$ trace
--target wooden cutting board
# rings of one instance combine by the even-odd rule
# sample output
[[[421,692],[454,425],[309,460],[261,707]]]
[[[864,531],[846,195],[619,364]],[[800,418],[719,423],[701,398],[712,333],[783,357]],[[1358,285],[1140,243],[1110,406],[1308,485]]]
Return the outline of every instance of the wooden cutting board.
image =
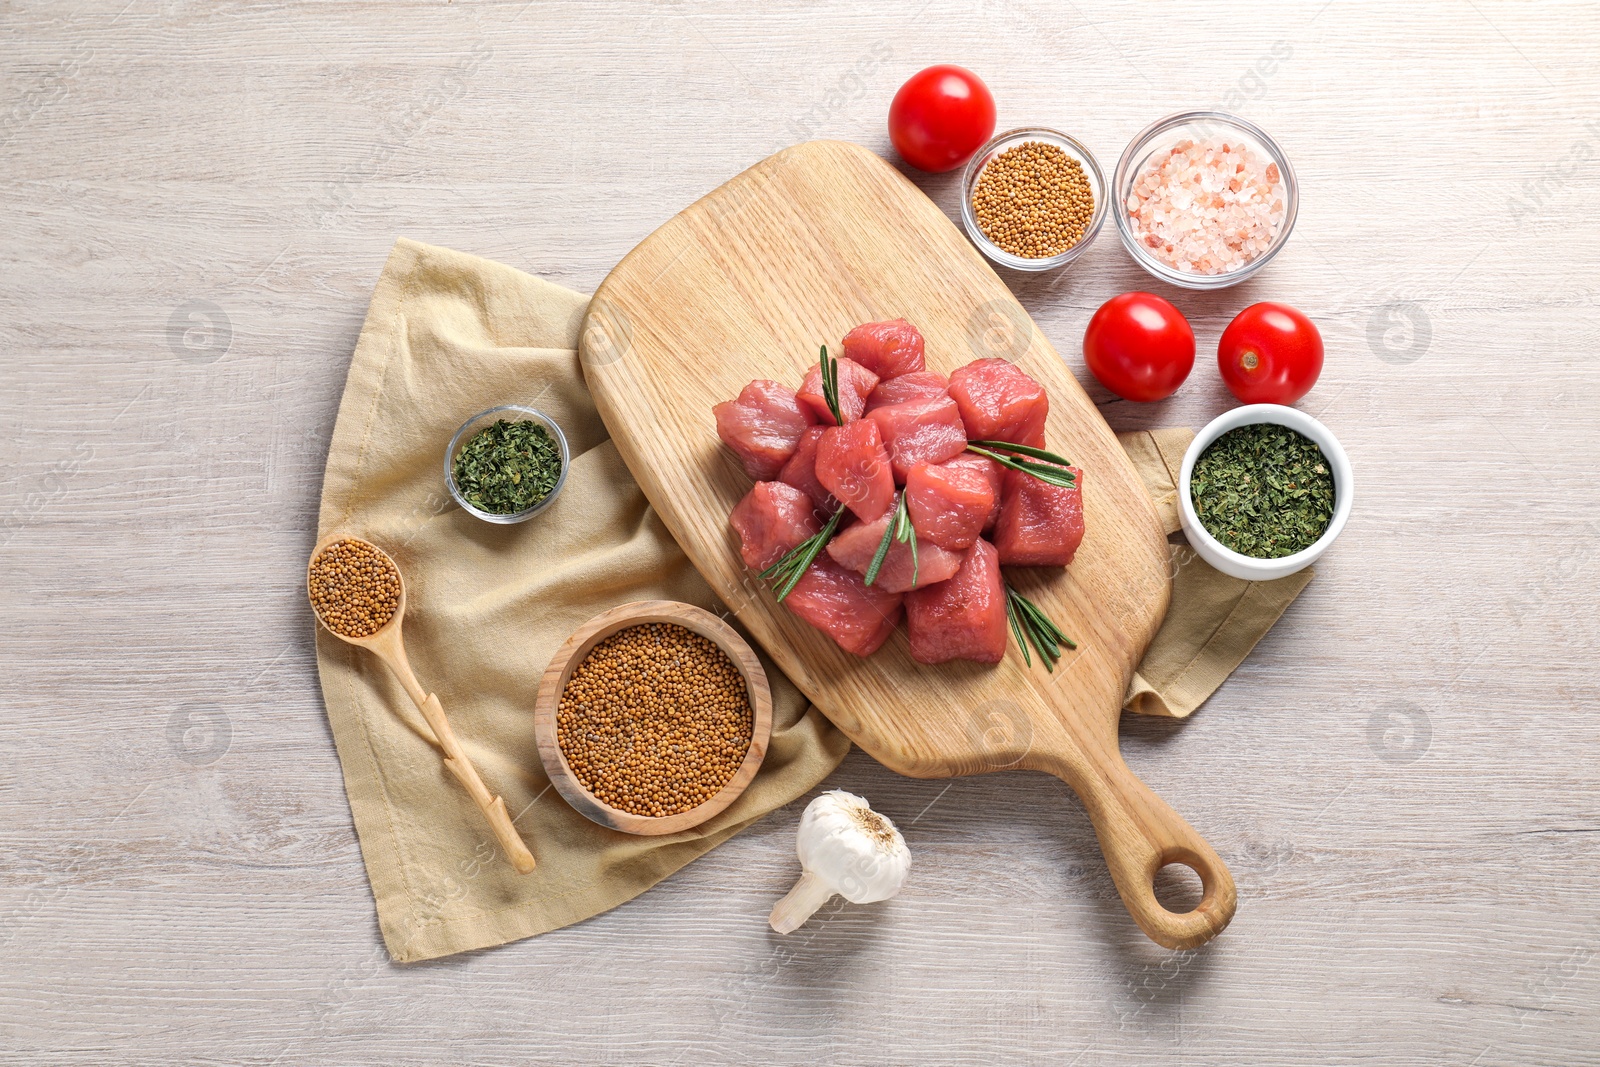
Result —
[[[931,201],[887,163],[859,146],[822,140],[787,149],[747,170],[667,222],[624,258],[598,289],[583,328],[581,351],[586,378],[615,443],[652,504],[699,570],[789,677],[860,747],[897,773],[938,778],[1020,766],[1067,780],[1085,804],[1118,889],[1131,915],[1152,939],[1172,949],[1200,945],[1225,928],[1237,905],[1232,877],[1211,847],[1128,769],[1117,750],[1119,708],[1136,665],[1165,614],[1170,590],[1167,544],[1150,500],[1113,434],[1065,365],[989,265]],[[851,656],[790,612],[743,565],[727,516],[752,483],[716,435],[712,408],[758,377],[797,386],[823,343],[833,345],[857,323],[901,317],[913,322],[926,337],[928,367],[945,374],[978,357],[1008,357],[1049,389],[1049,446],[1082,467],[1086,536],[1071,568],[1010,568],[1006,577],[1078,641],[1051,673],[1012,650],[998,667],[959,662],[929,668],[910,659],[904,626],[870,659]],[[1192,913],[1174,914],[1158,903],[1151,884],[1158,869],[1173,861],[1193,867],[1204,885],[1202,901]]]

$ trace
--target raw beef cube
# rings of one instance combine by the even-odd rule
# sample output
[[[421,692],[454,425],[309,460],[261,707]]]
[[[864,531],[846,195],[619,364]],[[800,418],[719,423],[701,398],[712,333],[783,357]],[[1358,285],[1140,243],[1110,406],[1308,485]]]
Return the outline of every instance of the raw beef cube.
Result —
[[[859,419],[863,414],[865,399],[878,384],[880,378],[868,369],[847,358],[840,358],[837,362],[840,411],[846,423]],[[825,400],[821,382],[821,367],[814,364],[805,377],[797,399],[815,421],[827,425],[836,425],[835,419]]]
[[[757,481],[774,479],[796,448],[804,430],[815,421],[798,403],[795,393],[778,382],[757,379],[746,386],[737,399],[714,405],[713,410],[720,439],[740,457],[748,475]]]
[[[976,360],[951,374],[949,393],[958,406],[968,436],[972,441],[993,440],[1042,447],[1049,404],[1044,388],[1012,363],[998,357]]]
[[[895,488],[889,457],[876,422],[864,419],[841,426],[828,428],[820,439],[815,466],[816,477],[823,487],[864,521],[872,521],[883,515],[894,502]]]
[[[766,569],[795,547],[820,530],[821,526],[811,500],[803,492],[780,482],[761,481],[757,483],[733,509],[729,517],[730,524],[741,537],[741,555],[747,566],[758,571]]]
[[[987,457],[968,451],[940,465],[946,467],[963,467],[975,470],[983,474],[989,481],[993,494],[993,502],[982,529],[985,534],[992,530],[1000,514],[1006,470],[1002,465]]]
[[[958,408],[950,398],[926,398],[878,408],[865,420],[877,423],[891,459],[895,479],[902,484],[911,468],[922,462],[939,463],[954,457],[965,449],[967,440]]]
[[[905,595],[911,656],[921,664],[936,664],[959,658],[994,664],[1002,660],[1008,643],[1008,621],[998,553],[989,543],[979,538],[965,553],[959,571],[949,580]]]
[[[883,379],[891,378],[925,369],[924,339],[916,328],[903,319],[870,323],[857,326],[844,336],[842,344],[844,356],[862,365]]]
[[[881,381],[866,400],[865,412],[869,413],[878,408],[911,400],[943,397],[948,396],[948,381],[943,375],[929,371],[917,371]]]
[[[942,548],[920,535],[917,539],[917,561],[914,569],[910,545],[894,540],[872,585],[892,592],[902,592],[944,581],[956,573],[961,563],[962,555]],[[827,545],[827,553],[840,564],[865,576],[893,516],[892,511],[874,522],[856,524],[836,535]],[[913,570],[916,575],[916,585],[912,584]]]
[[[794,454],[779,473],[778,480],[804,492],[809,496],[816,508],[829,516],[840,505],[817,478],[815,468],[818,446],[827,427],[811,426],[803,435]]]
[[[994,541],[1002,563],[1009,565],[1065,565],[1071,563],[1084,535],[1084,521],[1081,490],[1083,473],[1073,466],[1078,484],[1072,488],[1052,486],[1028,474],[1006,470],[1001,511],[994,533]]]
[[[913,467],[907,478],[905,492],[909,513],[918,535],[945,549],[963,552],[977,540],[996,502],[995,489],[984,472],[966,464],[923,464]]]
[[[903,596],[875,586],[866,586],[860,575],[843,567],[825,553],[819,555],[783,602],[799,617],[832,637],[844,650],[863,657],[874,653],[895,629],[901,619]]]

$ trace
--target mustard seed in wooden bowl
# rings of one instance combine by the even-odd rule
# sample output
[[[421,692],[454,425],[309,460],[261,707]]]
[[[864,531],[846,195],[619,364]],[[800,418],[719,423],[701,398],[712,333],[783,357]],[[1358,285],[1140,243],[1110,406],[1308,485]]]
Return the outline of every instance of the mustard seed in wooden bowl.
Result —
[[[654,623],[631,626],[603,639],[574,670],[563,691],[557,713],[557,738],[570,769],[588,791],[604,802],[634,814],[659,817],[681,813],[709,800],[734,776],[749,746],[753,719],[745,685],[733,662],[711,642],[675,623]]]
[[[692,828],[726,808],[743,791],[764,758],[771,722],[770,694],[760,662],[738,633],[716,616],[690,605],[658,601],[631,604],[603,613],[574,634],[552,660],[541,685],[535,713],[535,731],[540,754],[553,784],[576,810],[602,825],[638,834],[662,834]]]

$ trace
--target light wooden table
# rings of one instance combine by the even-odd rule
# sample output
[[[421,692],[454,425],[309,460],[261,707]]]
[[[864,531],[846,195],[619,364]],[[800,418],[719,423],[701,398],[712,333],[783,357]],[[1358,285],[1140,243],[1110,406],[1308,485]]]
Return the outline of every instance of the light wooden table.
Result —
[[[1237,1064],[1600,1064],[1600,685],[1595,681],[1600,441],[1596,380],[1600,14],[1592,5],[1491,2],[1148,5],[934,0],[868,15],[859,5],[505,3],[231,4],[114,0],[108,3],[7,5],[0,13],[0,441],[0,678],[0,1059],[8,1064],[443,1063]],[[1110,167],[1133,132],[1167,111],[1223,103],[1260,122],[1284,142],[1304,185],[1301,219],[1288,249],[1256,282],[1218,295],[1172,295],[1196,325],[1202,360],[1179,398],[1135,408],[1091,386],[1115,428],[1201,423],[1231,404],[1208,361],[1221,327],[1248,301],[1282,298],[1322,325],[1330,361],[1305,406],[1335,428],[1353,457],[1360,491],[1353,521],[1305,594],[1234,678],[1188,722],[1125,721],[1127,757],[1230,861],[1243,901],[1232,929],[1206,950],[1171,955],[1146,942],[1120,907],[1083,814],[1059,782],[1017,773],[937,783],[902,779],[853,754],[832,784],[864,793],[904,826],[916,859],[910,887],[888,906],[829,909],[789,941],[768,934],[762,917],[792,878],[795,807],[777,814],[629,905],[577,927],[497,950],[401,969],[383,955],[314,672],[301,577],[335,408],[370,288],[398,234],[484,255],[583,290],[672,212],[777,147],[814,135],[853,139],[886,152],[886,103],[904,76],[930,61],[962,61],[988,78],[1006,125],[1044,122],[1080,135]],[[1007,279],[1073,367],[1087,314],[1116,291],[1153,287],[1108,233],[1070,273]],[[917,179],[950,212],[954,178]]]

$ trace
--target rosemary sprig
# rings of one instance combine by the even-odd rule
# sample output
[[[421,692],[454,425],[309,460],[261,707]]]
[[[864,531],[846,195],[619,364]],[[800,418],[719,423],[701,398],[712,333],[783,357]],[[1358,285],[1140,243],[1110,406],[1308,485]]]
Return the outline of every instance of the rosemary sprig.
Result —
[[[1030,642],[1038,652],[1047,669],[1053,673],[1054,664],[1061,656],[1060,648],[1076,649],[1077,645],[1040,609],[1007,583],[1006,588],[1007,613],[1013,633],[1016,637],[1026,664],[1031,667]]]
[[[836,425],[843,425],[838,388],[838,359],[829,357],[826,344],[822,345],[819,359],[821,371],[821,381],[825,402],[834,417]]]
[[[969,443],[966,450],[991,458],[1003,466],[1029,474],[1051,485],[1072,489],[1076,484],[1076,476],[1068,468],[1071,462],[1057,454],[1042,449],[1008,442],[983,440]],[[1000,452],[1015,452],[1026,458],[1018,459]]]
[[[909,514],[906,495],[902,493],[887,525],[882,539],[864,577],[865,585],[872,585],[894,541],[909,544],[913,563],[912,585],[916,586],[918,571],[918,557],[915,531]]]
[[[792,549],[774,564],[761,572],[758,577],[763,580],[772,580],[783,583],[777,588],[776,599],[780,602],[787,597],[836,531],[846,509],[841,505],[820,531]]]
[[[775,563],[760,573],[758,578],[778,582],[776,598],[781,603],[794,588],[837,530],[846,509],[841,505],[820,531],[793,548]],[[826,345],[821,345],[819,360],[821,384],[825,401],[837,424],[844,425],[838,397],[838,359],[829,357]]]

